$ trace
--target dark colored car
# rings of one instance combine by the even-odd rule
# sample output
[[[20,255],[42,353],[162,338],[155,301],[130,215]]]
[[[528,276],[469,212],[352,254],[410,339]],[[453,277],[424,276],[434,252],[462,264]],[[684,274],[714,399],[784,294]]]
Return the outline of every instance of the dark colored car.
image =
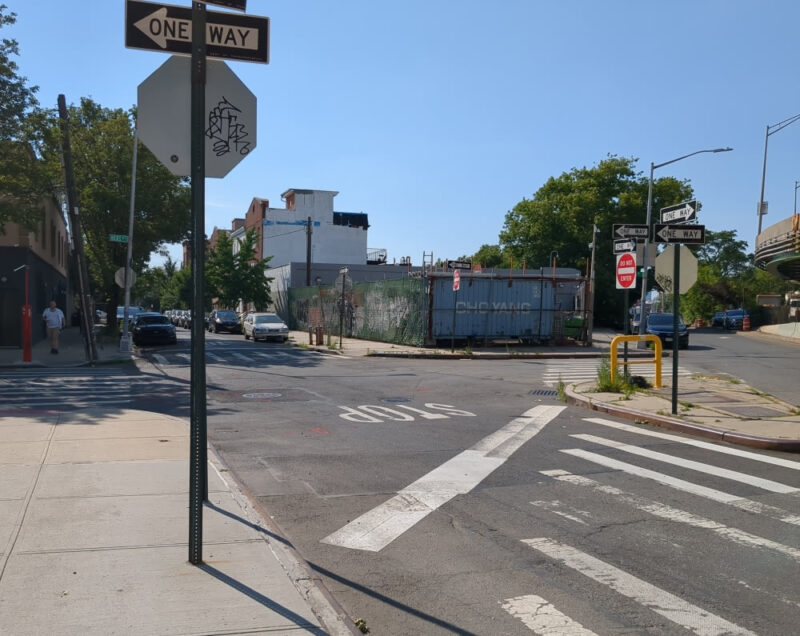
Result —
[[[208,331],[215,333],[223,331],[237,334],[241,332],[241,327],[238,315],[234,310],[224,310],[220,309],[211,311],[208,322]]]
[[[648,316],[645,330],[647,334],[657,335],[661,339],[663,348],[672,348],[673,344],[673,323],[674,317],[673,313],[653,313]],[[678,338],[679,348],[684,349],[688,348],[689,338],[689,333],[687,327],[679,316],[678,323],[678,330],[677,334]]]
[[[136,315],[132,328],[132,337],[134,344],[138,346],[150,344],[176,344],[177,340],[175,328],[171,323],[168,317],[158,313],[150,312],[144,312]]]
[[[746,310],[740,308],[738,309],[727,310],[723,328],[731,330],[741,330],[743,327],[744,318],[750,316]]]
[[[725,319],[726,311],[719,311],[714,314],[711,324],[712,327],[723,328],[725,324]]]

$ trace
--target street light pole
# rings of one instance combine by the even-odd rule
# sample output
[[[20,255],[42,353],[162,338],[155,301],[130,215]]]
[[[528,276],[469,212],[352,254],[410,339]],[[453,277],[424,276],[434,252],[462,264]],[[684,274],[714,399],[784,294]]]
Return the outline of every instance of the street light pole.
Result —
[[[642,287],[640,305],[640,314],[639,330],[640,340],[638,343],[638,348],[642,349],[647,347],[644,339],[646,324],[647,271],[649,235],[652,217],[653,181],[654,170],[693,156],[704,153],[712,153],[727,152],[734,149],[727,147],[723,148],[705,149],[696,151],[659,164],[655,164],[651,162],[648,187],[648,193],[646,219],[646,223],[648,230],[648,237],[643,246],[643,259],[644,275],[642,279]]]
[[[800,189],[800,181],[795,181],[794,194],[794,207],[793,209],[794,215],[797,215],[797,191],[799,187]]]
[[[764,214],[764,195],[767,157],[768,141],[769,136],[777,132],[790,125],[796,121],[800,120],[800,113],[773,125],[766,125],[764,152],[760,196],[759,204],[757,212],[758,216],[758,228],[757,235],[761,233],[762,227],[762,218]]]

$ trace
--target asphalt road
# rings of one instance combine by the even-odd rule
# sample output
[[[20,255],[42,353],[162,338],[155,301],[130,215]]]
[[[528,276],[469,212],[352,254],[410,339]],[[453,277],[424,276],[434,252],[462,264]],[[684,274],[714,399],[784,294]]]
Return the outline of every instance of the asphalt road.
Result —
[[[458,361],[337,357],[275,344],[245,342],[241,336],[208,334],[207,359],[209,438],[234,474],[309,563],[351,617],[363,619],[373,634],[685,634],[794,634],[800,617],[800,462],[796,456],[742,450],[630,424],[561,403],[554,392],[557,381],[593,374],[592,365],[581,361]],[[144,386],[173,386],[171,406],[154,389],[135,403],[137,408],[181,410],[188,402],[189,346],[183,333],[179,346],[148,349],[133,376]],[[719,372],[741,356],[750,341],[723,334],[693,334],[691,349],[680,354],[681,372]]]
[[[681,437],[654,438],[643,435],[638,427],[616,428],[578,408],[566,408],[555,396],[556,379],[588,372],[581,361],[448,361],[342,358],[222,335],[209,337],[209,438],[234,473],[286,534],[352,618],[362,618],[375,634],[545,634],[556,624],[567,625],[566,633],[737,633],[790,634],[799,618],[800,464],[790,456],[782,466],[760,460],[777,454],[732,455],[683,443]],[[726,364],[735,343],[712,334],[702,336],[679,358],[683,371]],[[154,367],[173,376],[188,374],[188,365],[167,359]]]

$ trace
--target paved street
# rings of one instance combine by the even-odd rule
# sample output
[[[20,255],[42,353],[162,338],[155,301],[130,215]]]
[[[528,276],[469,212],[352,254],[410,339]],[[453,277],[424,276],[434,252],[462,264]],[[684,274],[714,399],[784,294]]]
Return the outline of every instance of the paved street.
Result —
[[[361,618],[375,634],[605,634],[609,633],[790,634],[800,617],[798,565],[800,558],[800,463],[795,455],[739,448],[688,437],[564,404],[557,396],[557,384],[595,378],[598,359],[423,359],[344,356],[274,343],[245,342],[240,336],[209,334],[207,346],[208,439],[264,517],[282,531],[350,617]],[[142,349],[134,364],[62,369],[42,368],[8,369],[0,377],[0,395],[10,412],[80,410],[95,401],[109,409],[134,408],[188,416],[190,363],[188,334],[183,332],[177,346]],[[723,335],[711,333],[696,338],[680,358],[680,376],[724,368],[730,349],[717,357],[713,345]]]

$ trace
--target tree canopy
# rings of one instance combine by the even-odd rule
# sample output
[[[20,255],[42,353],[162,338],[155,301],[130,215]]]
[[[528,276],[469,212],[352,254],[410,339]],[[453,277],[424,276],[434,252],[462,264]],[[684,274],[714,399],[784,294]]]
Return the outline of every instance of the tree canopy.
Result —
[[[0,42],[0,233],[6,222],[16,222],[33,229],[41,217],[42,196],[53,193],[37,158],[40,124],[47,116],[47,112],[39,109],[36,97],[37,87],[29,85],[26,78],[18,74],[18,67],[13,58],[20,54],[17,40],[4,38]],[[7,11],[6,5],[0,3],[0,28],[16,23],[16,14]]]
[[[600,324],[610,324],[623,322],[619,292],[615,287],[615,263],[612,246],[613,224],[646,222],[648,179],[635,170],[636,159],[611,155],[591,168],[575,168],[557,177],[552,177],[529,199],[524,199],[506,214],[504,226],[499,236],[502,252],[512,257],[515,264],[526,261],[528,269],[550,265],[551,254],[556,251],[558,267],[574,267],[587,274],[593,225],[597,226],[595,266],[595,319]],[[653,210],[692,198],[693,191],[688,182],[665,177],[655,181],[653,189]]]
[[[127,246],[109,241],[109,234],[128,235],[134,134],[134,112],[105,108],[88,98],[82,98],[78,106],[72,105],[68,108],[75,181],[85,247],[94,297],[113,306],[119,305],[119,289],[114,282],[114,272],[126,263]],[[132,265],[134,271],[142,272],[151,253],[167,243],[180,242],[188,233],[190,221],[190,192],[185,179],[173,176],[141,143],[138,150],[134,212],[134,227]],[[57,125],[48,130],[43,149],[43,155],[53,183],[63,183],[61,136]]]

